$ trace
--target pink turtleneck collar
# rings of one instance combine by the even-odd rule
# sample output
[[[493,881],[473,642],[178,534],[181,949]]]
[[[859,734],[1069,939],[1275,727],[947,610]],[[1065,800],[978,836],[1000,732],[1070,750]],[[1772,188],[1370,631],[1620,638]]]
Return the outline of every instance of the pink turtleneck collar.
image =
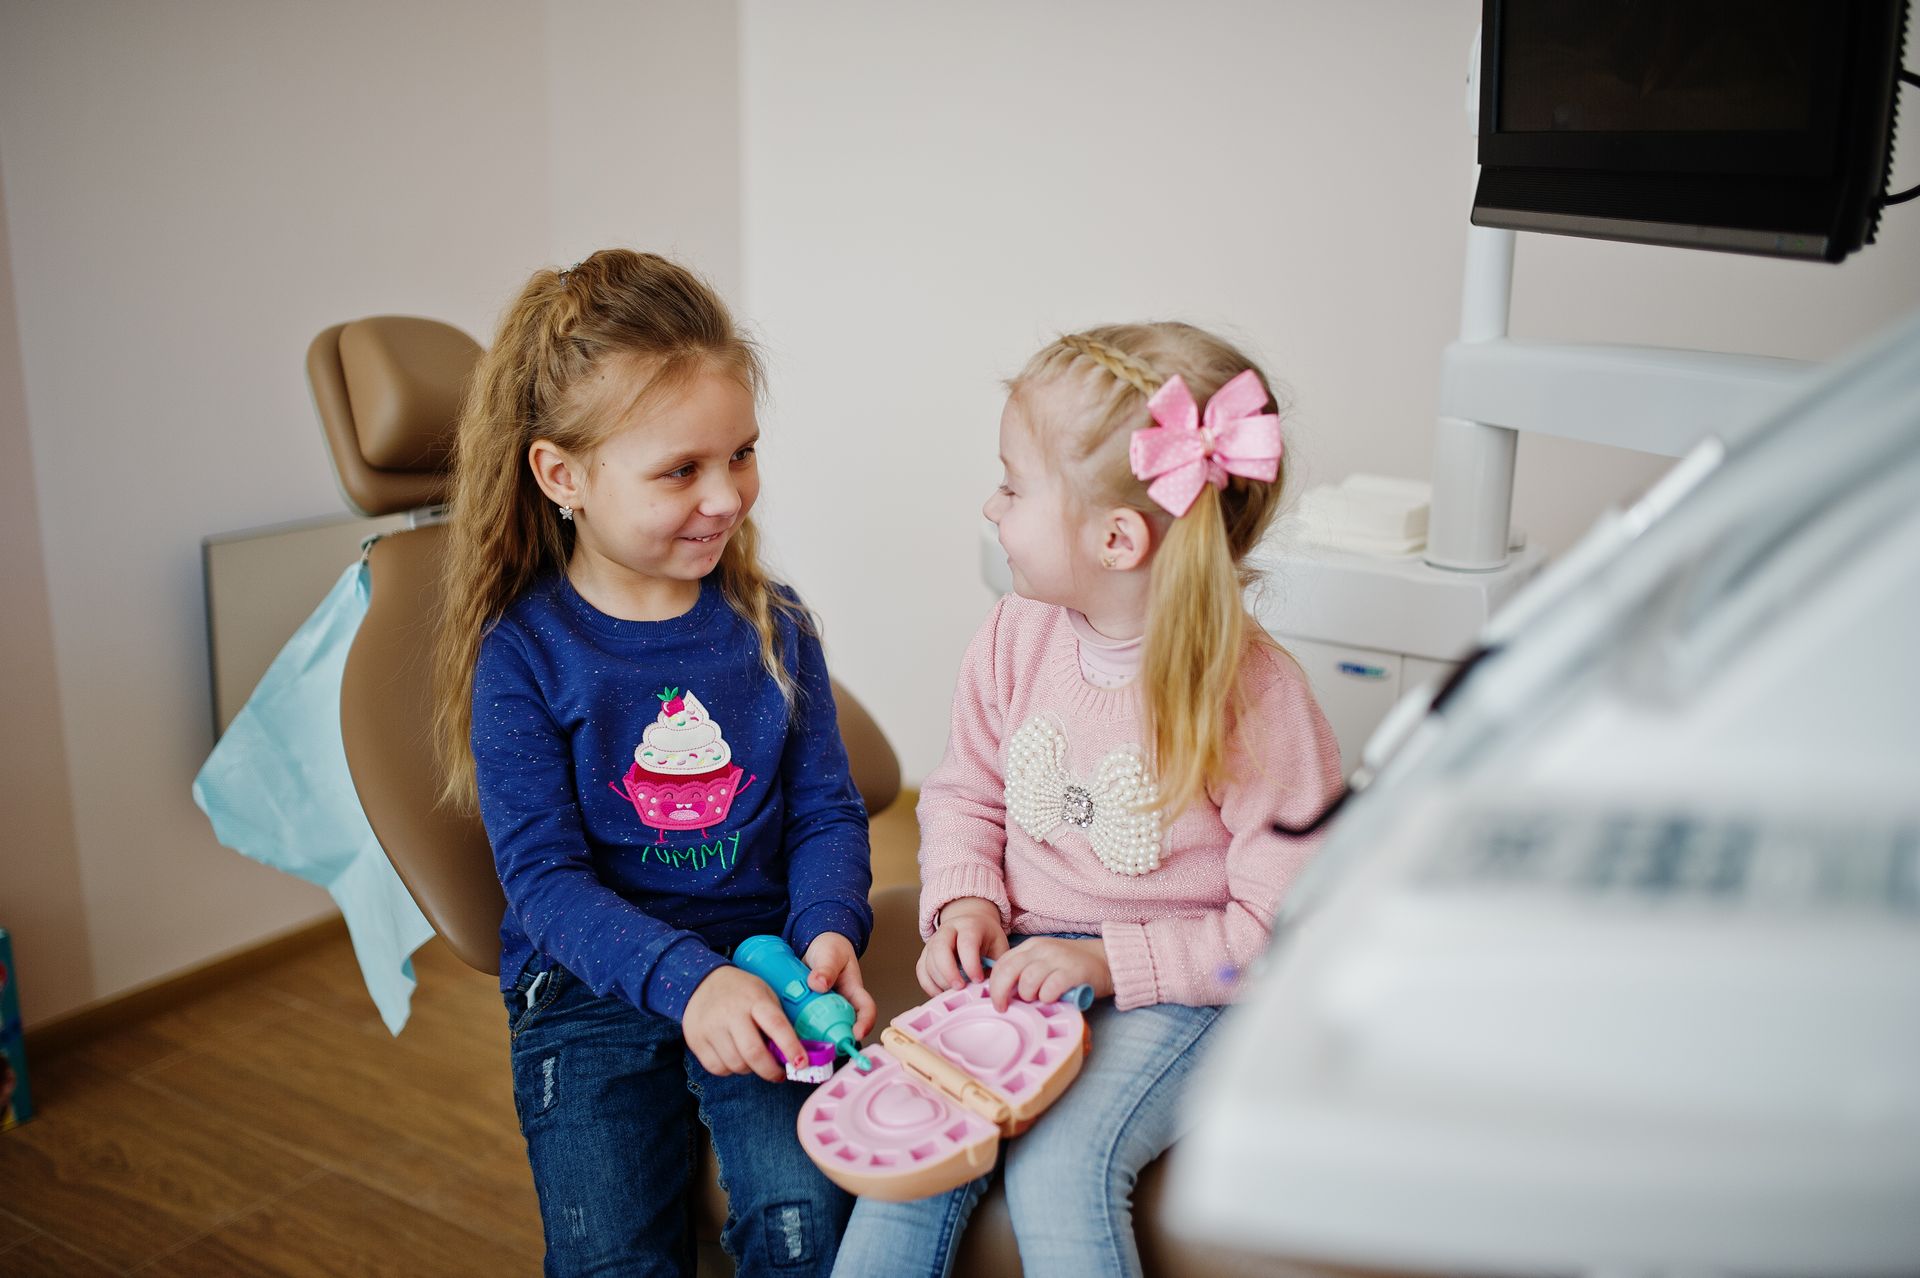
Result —
[[[1066,609],[1075,636],[1081,674],[1088,683],[1101,688],[1115,688],[1127,684],[1139,673],[1145,636],[1124,640],[1111,639],[1097,632],[1084,615],[1071,609]]]

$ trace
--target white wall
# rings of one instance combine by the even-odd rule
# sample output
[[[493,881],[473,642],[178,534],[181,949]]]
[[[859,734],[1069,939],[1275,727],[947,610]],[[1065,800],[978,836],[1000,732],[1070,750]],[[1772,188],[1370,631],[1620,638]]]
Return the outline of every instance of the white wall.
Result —
[[[836,671],[872,706],[916,779],[939,759],[953,669],[990,600],[976,568],[977,509],[997,477],[998,383],[1055,331],[1110,320],[1175,317],[1234,332],[1295,394],[1288,465],[1315,483],[1362,469],[1425,478],[1440,349],[1455,333],[1473,148],[1463,110],[1468,51],[1480,8],[1474,0],[1401,0],[1342,5],[1262,0],[1059,0],[1043,5],[1004,0],[934,7],[858,0],[820,7],[748,0],[743,9],[747,308],[778,352],[763,508],[778,555],[825,618]],[[1515,335],[1638,341],[1822,358],[1920,302],[1920,207],[1891,210],[1881,244],[1838,267],[1523,236],[1513,319]],[[1606,505],[1641,489],[1667,463],[1618,450],[1529,438],[1520,447],[1515,518],[1546,546],[1561,549]]]
[[[109,994],[325,912],[325,894],[218,847],[188,788],[211,743],[198,543],[204,534],[339,510],[301,371],[306,342],[328,322],[402,308],[474,323],[486,317],[502,262],[539,256],[545,227],[542,188],[501,174],[501,152],[536,152],[544,120],[538,80],[511,75],[521,49],[541,39],[536,13],[496,4],[486,24],[454,24],[447,6],[267,6],[230,4],[10,5],[0,14],[0,136],[34,461],[84,912],[78,923],[92,962],[91,998]],[[61,1010],[34,1000],[35,972],[22,973],[34,1020]]]
[[[738,14],[731,0],[546,0],[545,86],[550,105],[547,128],[549,247],[553,263],[574,263],[598,248],[619,245],[663,253],[698,269],[730,300],[742,295]],[[516,288],[524,271],[509,278]]]
[[[441,316],[483,337],[529,268],[616,242],[674,252],[711,276],[770,345],[774,369],[764,513],[778,558],[825,616],[835,668],[877,713],[916,780],[939,758],[954,665],[988,600],[974,561],[977,506],[993,481],[998,382],[1055,330],[1115,318],[1176,315],[1231,330],[1295,390],[1291,465],[1315,481],[1362,469],[1424,476],[1439,349],[1453,333],[1471,147],[1460,110],[1473,0],[1115,2],[982,0],[966,5],[454,0],[298,5],[93,3],[0,5],[0,185],[19,337],[17,369],[0,348],[0,411],[9,444],[33,460],[5,489],[12,679],[42,679],[38,697],[8,696],[7,758],[38,757],[49,784],[10,778],[0,923],[35,931],[24,979],[34,1022],[317,916],[323,896],[216,846],[187,789],[210,743],[197,543],[206,534],[338,511],[301,372],[311,334],[342,318],[391,310]],[[1544,239],[1522,241],[1515,331],[1825,355],[1920,299],[1920,211],[1899,209],[1878,246],[1839,269]],[[1556,547],[1660,463],[1578,445],[1528,440],[1521,448],[1518,518]]]
[[[0,609],[0,765],[0,850],[0,926],[11,931],[16,967],[34,974],[26,1008],[70,1006],[86,999],[92,988],[91,953],[75,921],[85,919],[56,676],[55,656],[28,425],[7,228],[0,215],[0,448],[10,463],[0,468],[0,586],[6,602]]]
[[[486,339],[499,309],[534,266],[576,258],[597,242],[668,243],[727,287],[738,289],[737,65],[732,6],[450,0],[286,6],[229,3],[0,6],[0,139],[25,421],[0,405],[32,459],[45,585],[9,599],[45,598],[57,732],[9,721],[8,749],[50,753],[67,786],[30,793],[9,784],[8,842],[43,827],[59,833],[71,788],[71,842],[0,859],[0,923],[21,932],[27,1018],[34,1023],[325,914],[325,894],[218,847],[188,789],[212,741],[198,545],[203,535],[340,511],[304,381],[304,347],[319,329],[344,318],[396,310],[445,318]],[[36,584],[37,548],[9,537],[9,553],[36,555],[9,583]]]

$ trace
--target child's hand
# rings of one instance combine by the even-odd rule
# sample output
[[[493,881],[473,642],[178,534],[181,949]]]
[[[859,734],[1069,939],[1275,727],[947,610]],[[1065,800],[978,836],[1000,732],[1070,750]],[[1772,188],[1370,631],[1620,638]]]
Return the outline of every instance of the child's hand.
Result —
[[[735,966],[723,966],[710,973],[696,988],[682,1015],[683,1036],[704,1069],[717,1076],[753,1072],[769,1082],[781,1082],[787,1078],[783,1067],[768,1050],[765,1040],[770,1038],[790,1061],[806,1061],[805,1052],[774,991],[760,978]]]
[[[997,960],[989,979],[991,999],[996,1009],[1004,1012],[1015,996],[1024,1001],[1047,1002],[1057,1000],[1075,985],[1090,984],[1096,997],[1111,996],[1114,990],[1102,939],[1096,938],[1072,939],[1040,937],[1024,941]]]
[[[982,958],[996,958],[1007,951],[1008,943],[997,906],[983,898],[967,897],[948,902],[940,911],[938,927],[925,946],[916,967],[916,975],[923,990],[931,996],[964,987],[967,982],[986,979]]]
[[[856,1040],[865,1039],[877,1017],[877,1005],[864,986],[854,946],[848,938],[835,932],[823,932],[809,946],[803,959],[810,969],[809,986],[818,993],[836,990],[854,1007],[856,1018],[853,1033]]]

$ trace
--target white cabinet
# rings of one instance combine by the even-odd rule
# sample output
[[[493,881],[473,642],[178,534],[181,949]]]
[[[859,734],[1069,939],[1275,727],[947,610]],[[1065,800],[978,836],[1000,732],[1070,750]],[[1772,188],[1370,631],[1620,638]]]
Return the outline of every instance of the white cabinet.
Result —
[[[1364,742],[1402,693],[1405,659],[1399,654],[1279,635],[1280,643],[1293,655],[1305,673],[1315,697],[1340,742],[1343,775],[1349,775],[1358,764]]]
[[[1374,557],[1320,549],[1264,550],[1254,557],[1266,580],[1248,595],[1256,619],[1298,660],[1339,741],[1344,774],[1352,775],[1368,738],[1400,697],[1427,684],[1437,687],[1472,646],[1493,612],[1540,568],[1539,550],[1522,549],[1505,568],[1489,573],[1460,573],[1432,568],[1414,556]]]

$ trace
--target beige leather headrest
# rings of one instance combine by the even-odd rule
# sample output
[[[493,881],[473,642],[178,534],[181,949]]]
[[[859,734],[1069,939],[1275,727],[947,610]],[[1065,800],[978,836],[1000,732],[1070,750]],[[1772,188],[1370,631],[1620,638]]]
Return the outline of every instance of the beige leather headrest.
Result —
[[[437,504],[445,499],[447,473],[461,402],[481,349],[466,333],[438,321],[404,316],[378,316],[336,326],[321,333],[310,346],[307,360],[309,379],[343,495],[360,514],[373,516]]]

